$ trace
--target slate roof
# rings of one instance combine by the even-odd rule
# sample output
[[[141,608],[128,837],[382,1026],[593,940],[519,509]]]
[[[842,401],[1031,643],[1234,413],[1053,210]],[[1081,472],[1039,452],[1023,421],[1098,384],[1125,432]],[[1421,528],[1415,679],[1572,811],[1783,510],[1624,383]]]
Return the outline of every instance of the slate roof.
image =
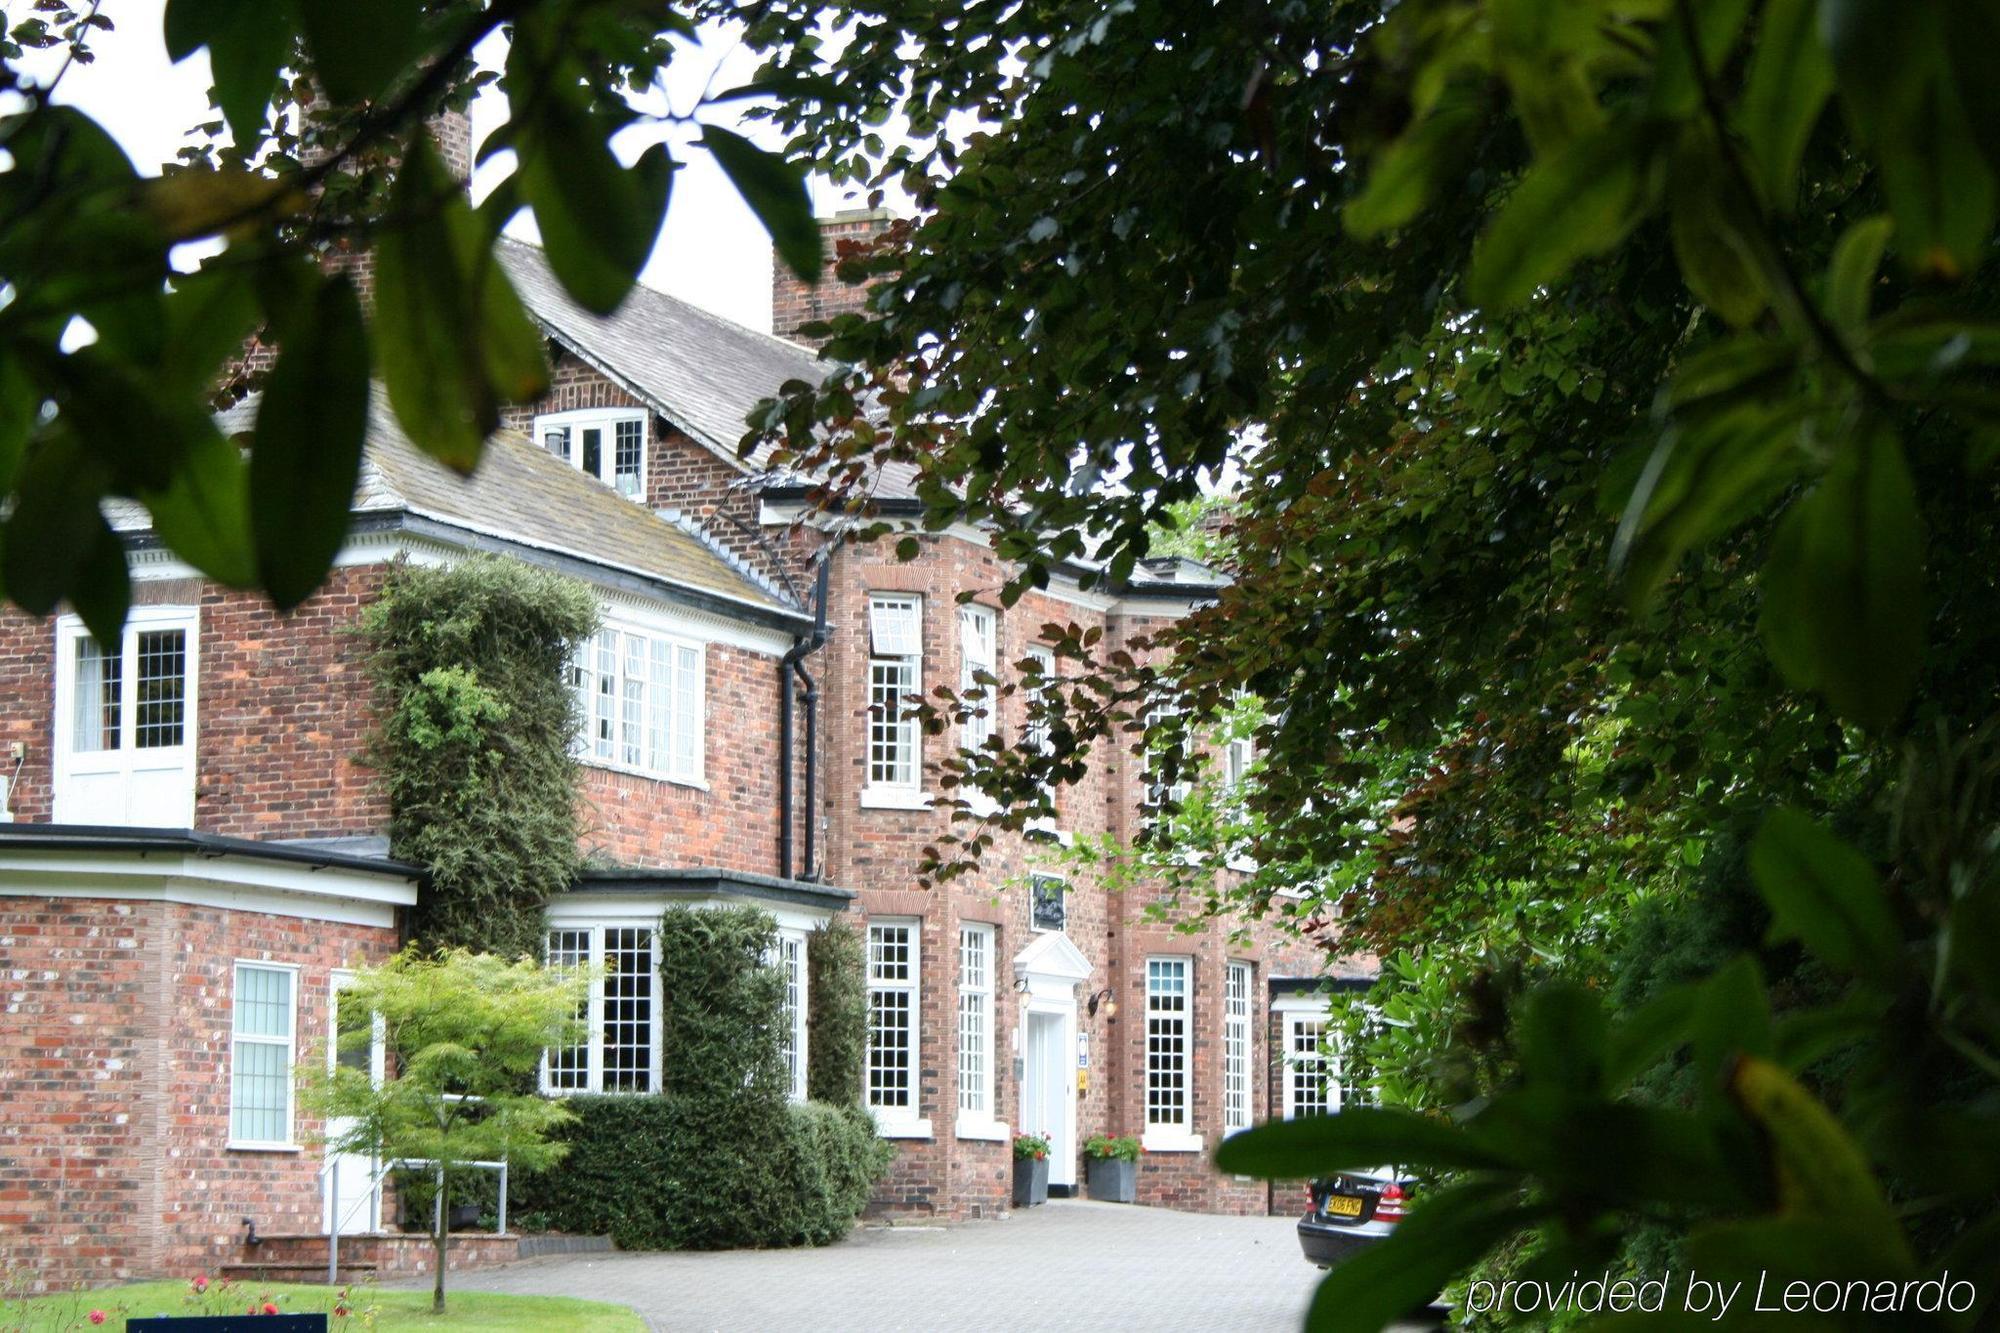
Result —
[[[463,478],[417,449],[405,436],[378,385],[371,405],[366,450],[353,508],[357,518],[404,516],[445,529],[440,535],[449,541],[455,533],[529,553],[539,552],[647,581],[661,595],[701,601],[725,612],[736,608],[759,620],[799,620],[803,614],[791,602],[685,526],[629,500],[513,432],[500,432],[488,440],[481,463],[471,478]],[[254,395],[218,416],[218,424],[229,434],[250,429],[258,402]],[[147,525],[145,511],[132,505],[113,522],[126,531]]]

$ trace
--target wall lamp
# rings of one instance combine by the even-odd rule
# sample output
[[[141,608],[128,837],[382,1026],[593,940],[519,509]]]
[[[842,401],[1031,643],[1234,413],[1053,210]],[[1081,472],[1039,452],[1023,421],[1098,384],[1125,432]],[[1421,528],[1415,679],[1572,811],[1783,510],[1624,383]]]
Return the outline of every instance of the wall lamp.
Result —
[[[1087,1002],[1087,1013],[1093,1017],[1097,1014],[1101,1002],[1108,1017],[1115,1017],[1117,1012],[1117,1004],[1112,988],[1107,986],[1091,995]]]

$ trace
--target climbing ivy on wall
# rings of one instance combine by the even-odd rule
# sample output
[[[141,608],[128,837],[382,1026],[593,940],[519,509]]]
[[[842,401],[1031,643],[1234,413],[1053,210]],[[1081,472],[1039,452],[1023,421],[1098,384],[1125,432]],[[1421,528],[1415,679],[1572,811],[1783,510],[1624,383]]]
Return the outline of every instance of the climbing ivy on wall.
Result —
[[[443,569],[397,563],[363,620],[379,719],[367,754],[389,796],[391,853],[430,872],[415,913],[414,936],[428,948],[461,947],[509,956],[540,954],[543,909],[551,895],[569,883],[576,869],[578,769],[570,746],[578,720],[565,676],[568,659],[597,626],[597,604],[585,585],[511,560],[481,556]]]

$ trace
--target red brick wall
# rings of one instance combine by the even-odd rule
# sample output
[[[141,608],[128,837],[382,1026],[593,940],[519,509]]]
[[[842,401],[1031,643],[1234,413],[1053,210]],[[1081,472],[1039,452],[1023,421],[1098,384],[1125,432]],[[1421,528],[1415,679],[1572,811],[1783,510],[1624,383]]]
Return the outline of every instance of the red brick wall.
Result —
[[[800,280],[779,258],[773,256],[772,331],[779,336],[814,346],[818,340],[801,337],[797,332],[801,325],[827,320],[838,314],[862,309],[868,292],[865,286],[844,284],[834,271],[844,249],[868,243],[882,234],[892,222],[890,216],[885,211],[856,210],[819,221],[825,249],[819,283],[811,286]]]
[[[384,957],[396,946],[394,930],[156,902],[0,897],[0,980],[7,1018],[0,1026],[0,1066],[9,1081],[6,1115],[0,1118],[0,1270],[37,1290],[208,1271],[237,1253],[241,1217],[252,1216],[263,1233],[319,1230],[318,1152],[255,1152],[227,1149],[233,969],[236,960],[299,964],[297,1006],[300,1062],[323,1060],[331,970]],[[305,1144],[317,1126],[301,1112],[295,1118],[295,1138]]]

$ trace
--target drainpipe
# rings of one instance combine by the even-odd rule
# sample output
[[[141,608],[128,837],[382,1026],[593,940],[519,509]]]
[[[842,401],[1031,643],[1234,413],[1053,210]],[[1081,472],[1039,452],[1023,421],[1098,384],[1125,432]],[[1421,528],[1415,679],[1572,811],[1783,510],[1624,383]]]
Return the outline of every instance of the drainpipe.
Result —
[[[814,813],[817,763],[816,726],[818,692],[816,683],[803,666],[803,659],[826,643],[826,608],[830,553],[820,561],[815,588],[815,625],[810,634],[797,640],[780,659],[780,745],[778,854],[780,878],[793,878],[793,834],[794,696],[799,684],[804,686],[806,712],[804,785],[806,809],[805,856],[800,877],[810,881],[815,877]]]

